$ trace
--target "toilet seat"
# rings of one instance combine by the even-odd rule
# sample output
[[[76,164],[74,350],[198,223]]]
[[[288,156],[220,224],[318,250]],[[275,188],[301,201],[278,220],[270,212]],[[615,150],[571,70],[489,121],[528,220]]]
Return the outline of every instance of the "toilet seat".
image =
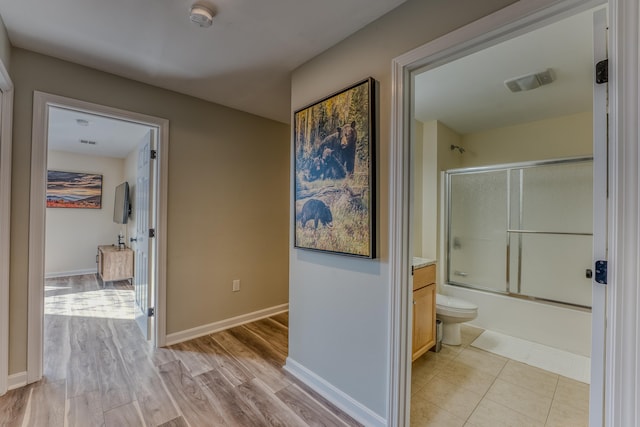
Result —
[[[456,317],[462,317],[475,316],[478,307],[474,304],[464,300],[454,297],[440,294],[436,294],[436,313],[438,314]]]

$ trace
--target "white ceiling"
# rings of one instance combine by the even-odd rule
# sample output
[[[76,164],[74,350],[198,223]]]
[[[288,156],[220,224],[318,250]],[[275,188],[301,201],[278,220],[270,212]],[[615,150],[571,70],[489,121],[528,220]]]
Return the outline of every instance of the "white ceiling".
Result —
[[[189,9],[196,0],[0,0],[0,14],[5,22],[11,43],[15,46],[67,60],[132,79],[183,93],[286,123],[290,123],[290,72],[302,64],[405,1],[404,0],[216,0],[209,4],[217,11],[211,28],[200,28],[189,21]]]
[[[121,158],[125,158],[138,144],[150,128],[146,126],[134,123],[57,107],[49,107],[49,119],[48,146],[49,150],[72,152],[88,155]],[[87,121],[88,125],[82,126],[77,123],[78,119]],[[80,140],[92,141],[97,144],[80,143]]]
[[[587,11],[502,43],[424,72],[415,78],[415,118],[424,122],[436,119],[461,134],[592,110],[593,66],[593,11]],[[512,93],[502,83],[508,79],[543,70],[551,67],[557,79],[552,83],[529,91]]]

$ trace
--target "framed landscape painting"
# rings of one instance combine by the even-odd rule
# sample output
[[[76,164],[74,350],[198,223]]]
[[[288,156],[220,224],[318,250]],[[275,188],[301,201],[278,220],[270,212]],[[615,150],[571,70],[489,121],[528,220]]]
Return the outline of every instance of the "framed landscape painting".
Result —
[[[46,202],[47,208],[78,208],[101,209],[102,195],[102,175],[98,174],[92,174],[49,170],[47,180]]]
[[[374,198],[375,194],[374,180],[375,104],[375,80],[368,78],[299,110],[294,113],[294,146],[295,160],[294,175],[295,213],[294,246],[300,248],[368,258],[375,258]]]

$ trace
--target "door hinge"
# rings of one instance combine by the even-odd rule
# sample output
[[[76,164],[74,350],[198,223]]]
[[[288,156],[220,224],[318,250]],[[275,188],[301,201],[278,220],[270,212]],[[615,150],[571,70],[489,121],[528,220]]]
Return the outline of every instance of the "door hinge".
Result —
[[[595,262],[595,281],[598,283],[603,284],[607,284],[607,278],[608,262],[605,260],[599,260]]]
[[[153,307],[149,307],[147,313],[148,317],[154,317],[155,315],[155,311]]]
[[[608,58],[597,63],[596,65],[595,80],[597,84],[601,84],[609,82],[608,81]]]
[[[157,151],[155,150],[150,150],[150,158],[152,159],[156,159],[157,157]]]
[[[149,238],[154,238],[156,236],[155,229],[149,229]]]

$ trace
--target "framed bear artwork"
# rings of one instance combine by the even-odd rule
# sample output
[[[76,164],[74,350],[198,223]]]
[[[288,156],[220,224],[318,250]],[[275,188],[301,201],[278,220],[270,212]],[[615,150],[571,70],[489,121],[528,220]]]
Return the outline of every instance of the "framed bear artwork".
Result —
[[[374,167],[375,117],[375,80],[368,78],[299,110],[294,113],[294,208],[295,212],[294,243],[295,248],[308,249],[352,256],[371,258],[375,257],[374,199],[375,195]]]

